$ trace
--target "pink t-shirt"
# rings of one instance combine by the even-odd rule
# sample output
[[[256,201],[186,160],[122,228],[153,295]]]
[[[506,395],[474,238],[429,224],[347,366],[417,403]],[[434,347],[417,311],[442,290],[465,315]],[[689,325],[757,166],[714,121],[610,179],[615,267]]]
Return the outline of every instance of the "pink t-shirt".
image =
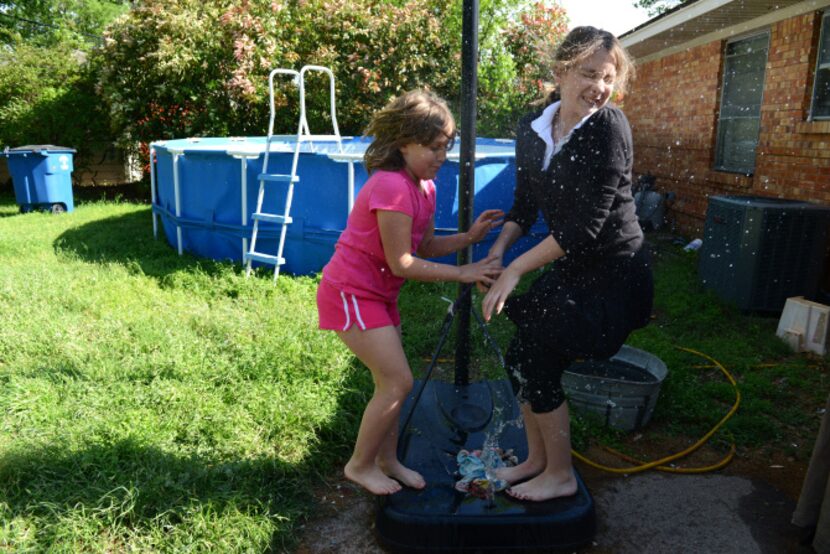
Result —
[[[404,279],[393,274],[385,258],[375,210],[386,210],[404,213],[412,218],[411,252],[415,254],[434,215],[436,199],[434,183],[430,180],[421,182],[420,188],[404,169],[396,171],[376,170],[362,187],[356,199],[345,229],[337,241],[333,257],[323,269],[323,278],[341,291],[359,296],[386,301],[396,300]]]

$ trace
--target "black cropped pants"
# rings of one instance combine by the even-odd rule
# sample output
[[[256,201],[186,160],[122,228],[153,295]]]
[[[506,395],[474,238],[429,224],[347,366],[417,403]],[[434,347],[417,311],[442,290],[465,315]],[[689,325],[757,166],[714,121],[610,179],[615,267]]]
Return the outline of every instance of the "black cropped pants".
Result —
[[[532,284],[526,293],[510,298],[505,304],[505,313],[517,328],[505,356],[508,376],[519,401],[529,403],[534,413],[547,413],[561,406],[565,399],[561,383],[562,372],[577,359],[603,359],[611,357],[619,350],[632,331],[647,324],[652,310],[653,286],[650,258],[645,246],[632,257],[617,258],[589,266],[578,266],[564,258],[555,262]]]

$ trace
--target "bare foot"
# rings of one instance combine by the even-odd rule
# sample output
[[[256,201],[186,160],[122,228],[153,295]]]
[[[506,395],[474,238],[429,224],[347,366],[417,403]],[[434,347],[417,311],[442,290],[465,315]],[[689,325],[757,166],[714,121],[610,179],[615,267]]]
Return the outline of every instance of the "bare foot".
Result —
[[[573,472],[569,471],[566,476],[561,476],[556,474],[542,473],[529,481],[509,488],[506,492],[511,496],[520,500],[539,501],[543,501],[559,497],[570,496],[576,493],[577,489],[577,483]]]
[[[542,472],[545,466],[543,462],[527,460],[515,466],[495,469],[493,473],[495,476],[507,482],[511,485],[536,476]]]
[[[384,474],[379,467],[373,464],[364,468],[360,468],[350,460],[346,465],[344,469],[345,476],[350,480],[361,486],[373,494],[378,495],[388,495],[393,494],[401,490],[401,484]]]
[[[414,489],[422,489],[427,485],[421,474],[401,464],[399,461],[396,460],[391,463],[379,462],[378,465],[384,474],[398,481],[404,485]]]

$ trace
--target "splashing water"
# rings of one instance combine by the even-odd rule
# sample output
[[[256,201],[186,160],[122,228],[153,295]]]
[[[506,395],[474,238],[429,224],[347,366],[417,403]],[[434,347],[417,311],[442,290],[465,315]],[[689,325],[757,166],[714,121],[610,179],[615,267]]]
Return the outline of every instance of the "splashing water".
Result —
[[[509,486],[507,482],[497,476],[497,469],[518,465],[518,460],[511,450],[505,450],[498,446],[498,439],[508,426],[523,427],[523,422],[521,416],[511,419],[505,419],[502,407],[496,407],[494,411],[494,426],[486,435],[481,449],[470,451],[463,449],[459,451],[456,457],[461,478],[455,485],[455,489],[479,498],[491,500],[495,493],[505,489]]]

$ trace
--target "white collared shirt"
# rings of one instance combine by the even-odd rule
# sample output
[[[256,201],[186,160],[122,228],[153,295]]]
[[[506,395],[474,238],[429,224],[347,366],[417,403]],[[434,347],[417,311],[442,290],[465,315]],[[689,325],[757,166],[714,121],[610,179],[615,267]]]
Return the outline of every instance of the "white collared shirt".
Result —
[[[556,101],[548,106],[539,117],[531,122],[531,127],[546,144],[546,149],[542,169],[544,172],[548,168],[552,157],[560,151],[570,138],[573,132],[584,124],[596,111],[584,118],[579,122],[558,142],[554,143],[552,131],[553,121],[562,101]]]

